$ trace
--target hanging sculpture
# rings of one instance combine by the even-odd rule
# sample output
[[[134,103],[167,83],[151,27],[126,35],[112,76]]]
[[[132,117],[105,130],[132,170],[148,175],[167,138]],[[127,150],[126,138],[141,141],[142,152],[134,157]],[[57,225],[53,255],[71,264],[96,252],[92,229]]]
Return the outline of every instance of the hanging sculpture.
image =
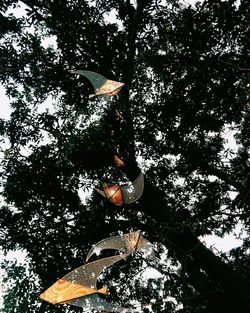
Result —
[[[96,188],[95,187],[96,191],[113,203],[119,206],[132,203],[138,200],[141,196],[143,192],[144,188],[144,177],[142,171],[134,182],[123,186],[107,184],[103,184],[103,190]]]
[[[44,292],[39,297],[44,300],[53,304],[61,304],[68,303],[72,305],[78,306],[82,306],[82,303],[85,303],[84,297],[88,296],[87,300],[88,299],[91,303],[92,296],[95,295],[93,299],[97,299],[99,294],[108,295],[107,286],[97,290],[96,283],[97,285],[97,280],[103,270],[108,267],[119,261],[126,259],[127,255],[123,254],[124,255],[119,255],[101,259],[84,265],[72,271],[57,281],[50,287]]]
[[[89,99],[95,96],[112,96],[118,94],[121,89],[124,85],[124,83],[119,82],[111,80],[110,80],[106,78],[100,74],[90,71],[84,70],[75,70],[70,72],[73,74],[79,74],[85,76],[91,83],[94,88],[95,92],[94,94],[89,95]]]
[[[107,287],[105,286],[99,289],[97,287],[97,281],[101,273],[108,267],[122,260],[126,260],[129,255],[137,251],[148,251],[148,256],[154,261],[155,257],[152,244],[142,236],[140,231],[136,231],[119,236],[115,236],[102,240],[92,247],[87,256],[87,261],[96,251],[96,249],[102,250],[107,249],[113,249],[121,251],[122,254],[104,258],[83,265],[72,271],[56,282],[44,292],[40,296],[40,298],[53,304],[68,304],[84,308],[90,311],[94,309],[99,311],[112,312],[132,312],[131,308],[125,308],[105,300],[100,295],[104,296],[109,294]]]
[[[138,251],[146,252],[149,258],[155,261],[155,256],[152,244],[142,236],[140,231],[136,231],[122,236],[114,236],[103,240],[94,245],[90,250],[86,258],[87,262],[96,252],[96,250],[112,249],[120,251],[121,254],[109,257],[99,259],[81,266],[67,274],[56,282],[40,295],[40,298],[52,304],[68,304],[84,308],[91,311],[97,310],[103,313],[114,312],[131,312],[131,308],[124,308],[116,304],[107,301],[102,297],[109,294],[107,287],[97,288],[97,281],[100,275],[105,269],[122,260],[127,260],[128,256]],[[132,203],[138,200],[142,195],[144,188],[144,177],[142,171],[134,182],[123,186],[106,184],[103,185],[103,190],[95,188],[101,195],[113,203],[119,206]],[[95,93],[90,95],[89,98],[97,96],[113,96],[119,93],[125,83],[110,80],[99,74],[91,71],[81,70],[75,70],[70,73],[85,76],[93,86]],[[124,162],[116,156],[115,162],[117,166],[124,166]]]
[[[94,245],[90,250],[86,258],[87,263],[93,254],[94,255],[97,251],[100,252],[106,249],[111,249],[118,250],[128,255],[137,251],[140,252],[144,252],[150,259],[154,260],[156,259],[153,246],[151,242],[149,241],[141,235],[141,231],[137,231],[129,233],[128,233],[121,236],[115,236],[104,239]]]

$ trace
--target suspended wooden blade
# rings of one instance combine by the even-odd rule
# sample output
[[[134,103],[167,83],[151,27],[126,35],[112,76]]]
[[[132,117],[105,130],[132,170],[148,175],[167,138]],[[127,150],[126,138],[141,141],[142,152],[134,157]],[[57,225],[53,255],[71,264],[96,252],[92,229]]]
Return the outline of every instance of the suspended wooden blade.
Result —
[[[121,255],[116,255],[118,256],[113,256],[105,258],[100,259],[96,261],[83,265],[72,271],[63,277],[63,279],[73,282],[78,284],[87,286],[91,288],[96,288],[96,282],[99,276],[104,269],[121,260],[125,258],[127,256]]]
[[[56,282],[43,293],[39,296],[44,300],[49,302],[55,304],[67,303],[80,297],[85,296],[96,293],[104,294],[108,294],[107,288],[102,288],[97,291],[96,284],[97,280],[101,273],[104,269],[121,260],[126,258],[128,256],[124,254],[122,255],[114,256],[102,259],[83,265],[72,271]]]
[[[90,97],[90,98],[94,96],[112,96],[117,94],[121,89],[124,85],[124,83],[119,82],[107,79],[102,75],[91,71],[83,70],[75,70],[70,72],[74,74],[79,74],[85,76],[91,83],[94,88],[96,94],[88,96]]]
[[[87,295],[94,294],[99,292],[100,293],[106,294],[108,293],[107,289],[103,288],[105,289],[99,291],[93,288],[90,288],[86,286],[73,283],[64,279],[61,279],[56,282],[44,292],[40,295],[40,298],[44,300],[53,304],[59,304],[66,303],[73,300]]]
[[[124,83],[119,82],[111,80],[107,80],[101,87],[97,89],[95,95],[100,95],[113,96],[117,94],[121,89],[124,85]]]

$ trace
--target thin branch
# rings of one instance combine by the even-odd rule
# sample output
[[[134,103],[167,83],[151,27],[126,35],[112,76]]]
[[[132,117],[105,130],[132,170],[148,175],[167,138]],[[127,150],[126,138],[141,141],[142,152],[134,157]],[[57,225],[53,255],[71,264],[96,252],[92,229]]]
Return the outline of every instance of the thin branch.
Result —
[[[221,60],[221,62],[230,66],[241,71],[250,71],[250,68],[241,67],[232,63],[233,62],[229,62],[227,61]]]

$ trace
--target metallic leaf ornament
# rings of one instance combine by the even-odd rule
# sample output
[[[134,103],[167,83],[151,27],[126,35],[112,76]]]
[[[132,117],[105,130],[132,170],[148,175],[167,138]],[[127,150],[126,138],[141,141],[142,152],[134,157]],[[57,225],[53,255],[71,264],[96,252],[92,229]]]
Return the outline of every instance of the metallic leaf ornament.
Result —
[[[108,295],[108,291],[106,287],[100,288],[102,289],[97,289],[96,284],[98,278],[103,270],[117,262],[125,259],[129,255],[123,254],[124,255],[119,255],[105,258],[86,264],[72,271],[56,282],[44,292],[40,296],[40,298],[53,304],[58,304],[69,303],[74,305],[74,301],[78,300],[85,296],[96,294]]]
[[[79,74],[84,76],[90,81],[93,86],[95,90],[95,94],[94,94],[89,95],[89,99],[95,96],[112,96],[118,94],[121,89],[124,85],[124,83],[119,82],[111,80],[109,80],[100,74],[91,71],[81,70],[75,70],[70,72],[73,74]]]
[[[97,290],[94,288],[90,288],[84,285],[77,284],[64,279],[60,279],[55,283],[48,289],[43,293],[40,296],[40,298],[49,302],[53,304],[61,304],[70,302],[75,299],[81,298],[81,297],[89,295],[98,293],[103,294],[108,294],[107,288],[103,288],[99,290]]]
[[[99,250],[110,249],[118,250],[123,252],[119,255],[99,259],[81,266],[65,275],[65,276],[57,281],[50,287],[40,295],[40,298],[53,304],[69,304],[74,306],[81,307],[89,311],[95,310],[106,313],[110,312],[127,313],[134,312],[134,309],[126,307],[122,307],[115,303],[108,302],[102,297],[109,293],[106,286],[97,290],[97,281],[100,275],[105,269],[122,260],[126,260],[129,255],[137,251],[141,251],[147,253],[148,257],[155,261],[155,256],[152,244],[141,235],[141,231],[136,231],[119,236],[110,237],[103,240],[94,245],[87,255],[87,260]]]
[[[103,184],[103,190],[96,188],[95,187],[96,191],[113,203],[119,206],[132,203],[138,200],[141,196],[143,192],[144,188],[144,177],[142,171],[134,182],[127,185],[122,186],[116,185],[111,185]]]
[[[86,258],[87,262],[91,257],[93,255],[102,251],[102,250],[109,249],[118,250],[128,255],[137,251],[144,252],[147,256],[147,257],[155,261],[156,259],[153,246],[148,240],[141,235],[141,231],[135,231],[137,232],[133,232],[125,234],[121,236],[115,236],[104,239],[99,242],[92,247],[89,252]]]

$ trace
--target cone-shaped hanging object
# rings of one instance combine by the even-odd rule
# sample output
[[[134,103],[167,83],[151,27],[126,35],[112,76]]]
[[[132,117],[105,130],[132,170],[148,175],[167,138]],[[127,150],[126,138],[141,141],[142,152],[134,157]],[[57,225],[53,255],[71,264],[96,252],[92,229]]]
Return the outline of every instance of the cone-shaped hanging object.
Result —
[[[104,184],[103,187],[103,191],[97,188],[95,188],[97,192],[98,192],[104,197],[105,197],[113,203],[120,206],[124,204],[129,204],[134,202],[138,200],[141,196],[143,192],[144,188],[144,177],[142,171],[134,182],[127,185],[122,186],[114,185],[110,185]]]

